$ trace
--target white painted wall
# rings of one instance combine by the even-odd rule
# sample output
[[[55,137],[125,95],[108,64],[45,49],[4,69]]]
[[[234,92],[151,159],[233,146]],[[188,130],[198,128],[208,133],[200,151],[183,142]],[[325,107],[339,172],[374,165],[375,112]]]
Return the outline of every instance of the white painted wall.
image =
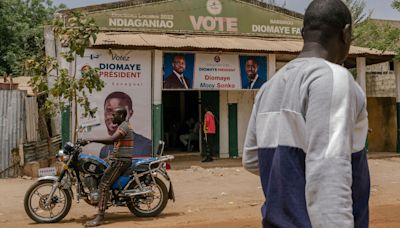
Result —
[[[162,73],[163,65],[163,52],[159,50],[154,50],[153,55],[153,62],[152,75],[153,99],[152,104],[157,105],[161,104],[162,102],[162,89],[163,81],[162,77],[163,71]]]
[[[251,113],[254,101],[255,96],[258,91],[220,91],[220,158],[229,158],[229,137],[228,114],[228,103],[237,103],[238,117],[238,145],[239,155],[241,158],[243,151],[243,147],[248,123]]]

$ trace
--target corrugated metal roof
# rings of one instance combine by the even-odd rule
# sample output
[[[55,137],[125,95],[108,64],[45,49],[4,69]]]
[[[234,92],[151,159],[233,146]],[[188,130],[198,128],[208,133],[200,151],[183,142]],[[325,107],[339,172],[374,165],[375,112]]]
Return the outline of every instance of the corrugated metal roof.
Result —
[[[303,41],[301,40],[255,38],[249,37],[216,36],[204,36],[161,34],[150,34],[118,33],[99,33],[96,42],[91,46],[124,46],[148,48],[153,48],[196,49],[211,49],[233,51],[248,51],[252,52],[257,51],[261,52],[284,53],[299,53],[303,46]],[[394,52],[384,52],[367,48],[352,46],[349,55],[364,56],[368,55],[379,56],[394,56]]]

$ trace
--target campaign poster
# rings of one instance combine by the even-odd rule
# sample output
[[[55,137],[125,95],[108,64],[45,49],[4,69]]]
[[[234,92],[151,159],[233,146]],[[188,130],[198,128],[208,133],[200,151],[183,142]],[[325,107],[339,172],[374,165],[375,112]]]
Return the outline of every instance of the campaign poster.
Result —
[[[242,85],[242,89],[259,89],[267,80],[267,60],[265,56],[240,56],[239,59],[240,59],[241,79]]]
[[[163,90],[184,90],[193,88],[193,78],[194,58],[194,54],[188,53],[164,53],[163,72]]]
[[[232,55],[224,54],[226,55],[212,54],[196,54],[196,59],[195,64],[193,86],[194,89],[205,90],[237,90],[242,88],[240,77],[240,73],[239,60],[238,55]]]
[[[77,75],[81,75],[84,70],[88,68],[98,68],[100,78],[105,82],[105,86],[102,91],[98,92],[95,91],[88,97],[92,107],[97,107],[97,112],[95,118],[83,118],[81,109],[78,109],[79,125],[95,125],[89,132],[83,133],[82,137],[91,138],[111,136],[117,130],[118,126],[112,123],[112,114],[114,109],[118,107],[125,107],[128,113],[127,118],[134,131],[134,148],[131,156],[150,156],[152,151],[151,132],[151,51],[139,51],[110,49],[87,49],[83,58],[78,58],[76,70]],[[84,152],[91,154],[98,155],[102,158],[108,157],[113,149],[113,145],[105,145],[92,143],[84,147]]]

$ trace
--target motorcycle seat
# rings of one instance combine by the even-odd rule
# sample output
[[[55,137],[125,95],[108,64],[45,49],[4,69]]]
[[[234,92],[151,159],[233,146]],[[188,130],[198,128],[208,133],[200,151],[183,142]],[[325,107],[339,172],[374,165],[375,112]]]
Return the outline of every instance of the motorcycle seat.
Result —
[[[158,159],[156,158],[151,157],[149,158],[132,158],[132,162],[130,167],[124,172],[126,174],[134,172],[132,171],[141,172],[148,171],[149,169],[149,164],[154,161]]]

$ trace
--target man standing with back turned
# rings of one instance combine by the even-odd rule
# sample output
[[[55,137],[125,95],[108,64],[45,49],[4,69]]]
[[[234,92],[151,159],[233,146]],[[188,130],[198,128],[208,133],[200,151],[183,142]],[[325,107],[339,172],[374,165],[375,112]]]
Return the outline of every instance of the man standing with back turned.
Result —
[[[314,0],[306,10],[304,18],[304,27],[302,31],[304,46],[298,58],[287,64],[268,82],[261,89],[256,98],[248,128],[244,147],[243,164],[248,171],[260,175],[262,186],[266,200],[261,210],[263,227],[342,227],[368,227],[368,206],[370,186],[370,180],[366,154],[364,146],[368,128],[365,94],[357,84],[349,72],[338,64],[342,64],[346,58],[350,47],[352,31],[352,21],[350,12],[341,0]]]

